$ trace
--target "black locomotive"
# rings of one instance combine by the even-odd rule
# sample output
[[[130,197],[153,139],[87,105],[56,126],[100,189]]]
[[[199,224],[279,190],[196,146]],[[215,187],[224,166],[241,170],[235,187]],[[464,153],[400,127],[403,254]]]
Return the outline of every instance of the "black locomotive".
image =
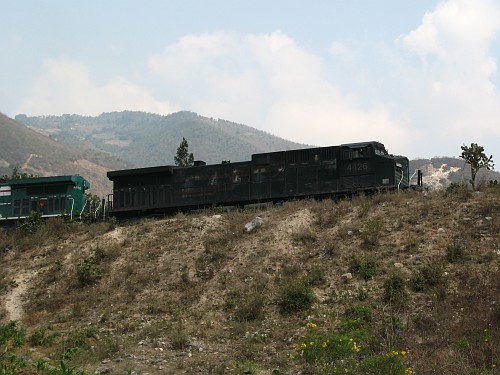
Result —
[[[233,163],[225,161],[216,165],[207,165],[201,161],[196,161],[193,167],[163,166],[113,171],[107,173],[108,178],[113,182],[113,194],[107,197],[111,216],[122,217],[130,217],[146,215],[159,215],[176,211],[191,210],[214,205],[228,206],[287,200],[297,198],[345,195],[363,191],[372,191],[382,189],[401,189],[410,187],[409,161],[406,157],[390,155],[382,143],[373,141],[324,147],[254,154],[251,161],[237,162]],[[420,176],[417,183],[421,184]]]

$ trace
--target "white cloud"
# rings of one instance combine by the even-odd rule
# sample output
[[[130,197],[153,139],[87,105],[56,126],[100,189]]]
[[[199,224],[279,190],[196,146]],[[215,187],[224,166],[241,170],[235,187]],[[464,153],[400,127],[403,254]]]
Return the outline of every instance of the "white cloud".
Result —
[[[185,36],[148,59],[149,72],[141,72],[139,76],[151,80],[151,86],[139,85],[124,77],[112,77],[103,85],[97,85],[84,65],[74,61],[61,59],[47,60],[44,64],[44,73],[35,83],[29,96],[24,101],[19,111],[29,114],[66,113],[97,114],[114,110],[140,110],[166,114],[176,110],[191,110],[205,116],[217,117],[246,124],[298,142],[321,145],[368,140],[379,140],[385,143],[391,152],[414,156],[456,155],[462,143],[477,142],[484,145],[487,152],[500,155],[500,94],[495,82],[498,75],[498,55],[493,54],[492,47],[498,40],[500,28],[500,7],[494,0],[446,0],[423,16],[421,24],[392,43],[376,40],[335,40],[330,44],[329,55],[325,56],[307,49],[283,32],[243,35],[224,31]]]
[[[146,90],[121,77],[113,77],[103,86],[96,85],[91,79],[88,69],[81,63],[65,59],[47,59],[43,65],[43,74],[34,83],[28,96],[24,98],[17,112],[33,115],[42,114],[55,114],[72,113],[84,115],[97,115],[103,112],[127,110],[139,110],[167,114],[177,110],[171,104],[158,101]]]
[[[398,39],[401,46],[420,57],[421,63],[406,67],[409,79],[413,79],[408,88],[418,93],[421,98],[420,105],[408,109],[415,122],[422,121],[422,126],[435,136],[436,142],[460,144],[478,141],[493,145],[495,137],[497,145],[500,137],[500,94],[493,80],[497,72],[497,56],[492,55],[491,47],[500,30],[500,9],[497,2],[486,0],[450,0],[441,4],[432,12],[425,14],[421,26]],[[427,115],[418,115],[418,111],[425,111]],[[429,122],[424,123],[425,116]]]
[[[149,65],[152,72],[170,86],[174,86],[184,105],[201,114],[233,120],[263,129],[277,135],[300,142],[319,145],[327,145],[371,139],[380,139],[382,133],[387,141],[404,143],[402,131],[382,104],[377,103],[366,109],[362,108],[352,96],[345,96],[328,78],[328,67],[321,57],[305,50],[290,37],[279,31],[269,34],[251,34],[243,36],[225,33],[194,35],[180,39],[176,44],[168,46],[163,53],[150,58]]]

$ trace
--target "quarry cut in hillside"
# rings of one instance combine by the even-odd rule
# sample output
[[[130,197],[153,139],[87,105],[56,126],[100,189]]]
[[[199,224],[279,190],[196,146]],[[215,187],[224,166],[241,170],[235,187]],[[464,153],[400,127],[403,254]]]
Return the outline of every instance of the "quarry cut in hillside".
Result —
[[[500,189],[492,188],[475,193],[462,189],[444,191],[387,193],[338,201],[296,201],[263,210],[224,211],[218,208],[200,213],[122,223],[69,224],[57,219],[46,222],[35,234],[0,234],[0,325],[15,319],[26,331],[27,343],[11,351],[33,366],[39,358],[56,367],[62,358],[69,366],[93,373],[128,374],[309,374],[337,373],[358,374],[498,374],[500,353]]]

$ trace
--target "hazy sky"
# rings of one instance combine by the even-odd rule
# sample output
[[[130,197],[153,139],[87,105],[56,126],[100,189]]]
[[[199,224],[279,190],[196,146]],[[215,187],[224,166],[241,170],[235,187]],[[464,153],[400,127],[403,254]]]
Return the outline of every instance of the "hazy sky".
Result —
[[[461,144],[479,143],[500,164],[500,76],[498,69],[500,54],[500,0],[265,0],[0,0],[2,15],[0,28],[0,111],[12,117],[21,112],[28,115],[69,114],[98,115],[103,112],[137,110],[165,114],[187,109],[208,117],[220,118],[248,125],[294,141],[322,146],[378,139],[393,153],[414,157],[459,156]]]

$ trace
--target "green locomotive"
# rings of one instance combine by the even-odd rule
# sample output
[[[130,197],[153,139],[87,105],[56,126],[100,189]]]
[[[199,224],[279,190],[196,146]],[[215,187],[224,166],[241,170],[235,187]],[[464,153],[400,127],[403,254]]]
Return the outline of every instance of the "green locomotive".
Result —
[[[90,187],[90,183],[80,176],[72,175],[74,176],[60,176],[14,179],[0,182],[0,225],[12,223],[18,220],[26,218],[33,212],[39,213],[43,217],[54,217],[64,215],[68,215],[73,218],[84,210],[85,206],[85,193]]]

